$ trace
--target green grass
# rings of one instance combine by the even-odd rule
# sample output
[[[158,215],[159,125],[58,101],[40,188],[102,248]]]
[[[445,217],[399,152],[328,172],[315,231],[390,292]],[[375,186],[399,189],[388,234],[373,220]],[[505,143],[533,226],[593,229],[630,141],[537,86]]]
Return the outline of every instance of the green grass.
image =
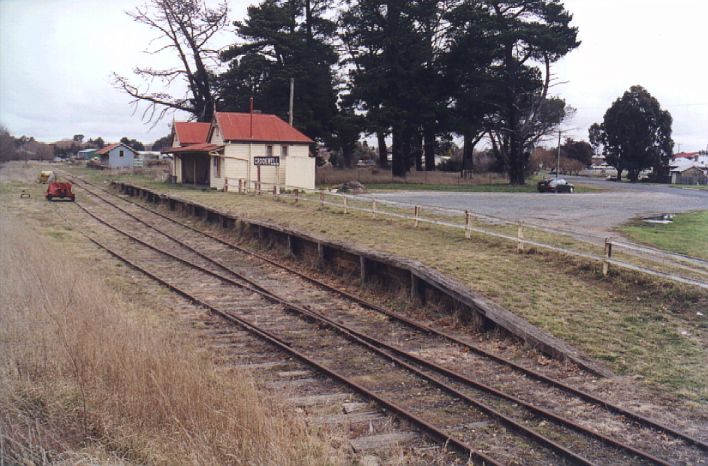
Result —
[[[692,190],[699,190],[708,191],[708,185],[681,185],[671,184],[673,185],[668,185],[674,188]]]
[[[643,222],[621,228],[622,232],[635,241],[673,252],[701,258],[708,259],[708,210],[694,213],[687,213],[675,215],[673,223],[667,224],[654,224]]]

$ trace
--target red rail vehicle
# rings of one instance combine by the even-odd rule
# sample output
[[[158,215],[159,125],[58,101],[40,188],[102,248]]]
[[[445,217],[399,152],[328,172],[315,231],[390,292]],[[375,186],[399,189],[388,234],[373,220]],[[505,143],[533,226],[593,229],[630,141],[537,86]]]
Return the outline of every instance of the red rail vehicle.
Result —
[[[66,200],[75,201],[75,195],[72,191],[72,184],[68,182],[56,182],[56,181],[48,184],[47,190],[45,194],[46,199],[49,201],[56,199],[62,199]]]

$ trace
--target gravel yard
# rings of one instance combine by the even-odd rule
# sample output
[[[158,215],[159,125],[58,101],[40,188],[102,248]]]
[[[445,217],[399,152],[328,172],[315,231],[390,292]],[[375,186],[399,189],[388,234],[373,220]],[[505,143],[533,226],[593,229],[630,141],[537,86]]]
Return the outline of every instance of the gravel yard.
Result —
[[[379,199],[464,210],[512,221],[521,221],[531,224],[572,230],[578,233],[602,235],[638,216],[708,209],[708,192],[683,190],[663,186],[641,185],[629,185],[589,180],[594,185],[598,185],[608,189],[608,192],[563,194],[478,192],[464,193],[422,192],[384,192],[367,195]],[[583,179],[572,179],[573,183],[588,183]]]

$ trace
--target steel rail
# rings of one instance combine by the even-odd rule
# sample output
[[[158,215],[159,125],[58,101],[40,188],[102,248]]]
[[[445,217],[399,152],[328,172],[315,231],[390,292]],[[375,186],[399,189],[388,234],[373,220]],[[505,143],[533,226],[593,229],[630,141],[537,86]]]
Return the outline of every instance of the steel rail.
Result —
[[[581,425],[513,396],[500,391],[457,372],[452,371],[442,366],[411,354],[402,349],[369,336],[307,307],[303,308],[291,303],[246,277],[186,244],[164,233],[152,226],[147,225],[189,250],[229,273],[233,274],[250,285],[249,290],[253,291],[258,290],[285,307],[343,330],[349,334],[390,351],[417,363],[430,368],[452,379],[468,384],[475,388],[524,407],[535,414],[549,419],[557,423],[612,446],[661,465],[669,466],[664,460]],[[147,243],[107,223],[94,214],[87,211],[92,217],[130,238],[154,250],[180,261],[184,260],[168,252]],[[238,286],[243,286],[196,264],[190,264],[206,273]],[[478,405],[475,399],[468,399],[471,403],[497,417],[504,418],[504,415],[493,410],[484,405]],[[449,385],[445,384],[441,388],[450,389]],[[459,392],[455,391],[454,395],[459,396]],[[137,220],[144,225],[145,221]],[[394,361],[400,364],[402,361]],[[468,398],[465,394],[461,396]]]
[[[204,235],[226,246],[243,253],[248,254],[284,269],[330,291],[335,292],[361,305],[404,323],[412,327],[441,337],[467,348],[480,355],[524,373],[539,381],[544,382],[583,399],[601,406],[611,411],[624,416],[640,424],[671,435],[698,447],[704,451],[708,451],[708,443],[700,440],[666,425],[602,399],[585,391],[570,386],[558,380],[524,367],[514,362],[493,354],[471,343],[465,341],[455,336],[415,321],[403,315],[377,305],[357,296],[328,284],[312,276],[231,242],[222,239],[208,232],[196,228],[190,225],[176,220],[162,213],[133,201],[119,196],[82,179],[81,182],[97,188],[116,198],[145,210],[183,227]],[[133,218],[163,234],[163,232],[99,195],[89,191],[98,198],[120,210]]]
[[[359,393],[414,424],[433,438],[446,445],[451,445],[466,456],[480,461],[482,465],[504,466],[484,453],[478,451],[463,441],[454,437],[399,405],[394,402],[376,394],[363,386],[321,363],[294,349],[285,341],[249,321],[201,300],[175,285],[144,268],[92,237],[87,235],[89,240],[119,260],[168,288],[193,303],[206,309],[230,322],[234,323],[283,351],[294,356],[306,364],[352,388]]]
[[[583,434],[660,465],[668,466],[670,463],[630,446],[620,442],[514,397],[503,393],[443,367],[410,354],[403,350],[352,329],[317,312],[291,303],[259,285],[253,281],[215,261],[211,262],[247,283],[246,286],[231,279],[148,243],[112,225],[79,205],[84,210],[95,219],[135,241],[147,247],[230,284],[256,292],[289,310],[294,311],[305,317],[318,320],[336,331],[410,371],[503,422],[512,428],[519,431],[579,464],[593,464],[588,460],[582,457],[531,429],[523,426],[502,413],[470,397],[444,382],[421,371],[402,360],[380,349],[381,347],[435,370],[450,378],[457,380],[522,406],[535,414],[549,419]],[[162,234],[181,245],[180,241],[162,233]],[[186,249],[192,250],[190,246],[185,245]],[[194,251],[201,257],[201,253]]]

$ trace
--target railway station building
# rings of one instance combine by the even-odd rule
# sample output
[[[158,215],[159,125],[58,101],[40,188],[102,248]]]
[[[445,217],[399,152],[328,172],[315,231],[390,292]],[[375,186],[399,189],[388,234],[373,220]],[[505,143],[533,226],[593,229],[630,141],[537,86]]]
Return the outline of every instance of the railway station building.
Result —
[[[255,113],[216,112],[211,123],[175,122],[173,126],[171,147],[162,151],[173,155],[171,174],[172,182],[206,186],[220,190],[237,191],[272,190],[274,186],[284,189],[315,190],[315,159],[310,156],[310,147],[314,141],[275,115]]]

